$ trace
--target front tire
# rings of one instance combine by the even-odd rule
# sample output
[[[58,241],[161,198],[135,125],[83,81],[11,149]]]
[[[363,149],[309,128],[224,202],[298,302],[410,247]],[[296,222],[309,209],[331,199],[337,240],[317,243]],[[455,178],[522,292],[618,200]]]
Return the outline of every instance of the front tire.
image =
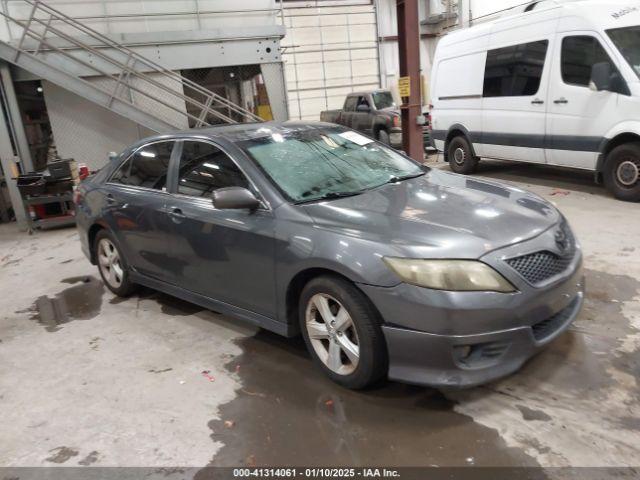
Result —
[[[299,310],[300,325],[306,345],[315,362],[334,382],[351,389],[361,389],[375,384],[387,376],[388,368],[388,360],[385,342],[379,320],[379,316],[366,296],[351,283],[338,277],[324,276],[312,280],[305,286],[300,297]]]
[[[126,297],[132,294],[137,289],[137,285],[130,281],[129,270],[123,255],[112,235],[106,230],[100,230],[97,234],[94,241],[94,250],[99,271],[105,286],[117,296]]]
[[[618,199],[625,201],[636,202],[640,201],[640,143],[637,142],[620,145],[614,148],[609,154],[605,165],[604,176],[604,182],[607,189]]]
[[[447,151],[449,165],[452,171],[461,174],[470,174],[476,171],[478,162],[478,158],[473,155],[473,152],[469,143],[463,136],[456,136],[449,143]]]

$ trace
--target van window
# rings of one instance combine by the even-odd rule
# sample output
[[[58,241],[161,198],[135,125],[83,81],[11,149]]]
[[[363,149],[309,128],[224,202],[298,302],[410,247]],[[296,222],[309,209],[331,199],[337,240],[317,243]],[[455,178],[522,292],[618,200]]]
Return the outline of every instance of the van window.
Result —
[[[548,43],[547,39],[488,51],[486,60],[483,93],[484,97],[534,96],[538,91],[544,67]]]
[[[347,98],[345,102],[344,111],[355,111],[358,100],[358,97],[354,96],[347,97]]]
[[[598,40],[591,36],[569,36],[564,38],[562,43],[561,64],[562,78],[565,83],[575,85],[587,87],[591,80],[591,69],[594,64],[602,62],[607,62],[611,64],[613,70],[617,69]]]
[[[607,33],[625,59],[633,69],[637,76],[640,78],[640,26],[633,26],[629,27],[608,30]]]
[[[166,181],[168,170],[169,162],[174,145],[173,141],[166,142],[158,142],[147,145],[140,148],[125,161],[113,175],[109,181],[112,183],[118,183],[127,185],[159,190],[166,186]]]

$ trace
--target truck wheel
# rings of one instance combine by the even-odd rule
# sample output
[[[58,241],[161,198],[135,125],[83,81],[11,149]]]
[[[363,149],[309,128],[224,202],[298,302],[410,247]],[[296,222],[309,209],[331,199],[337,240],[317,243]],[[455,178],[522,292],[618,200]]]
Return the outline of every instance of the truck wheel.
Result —
[[[640,142],[619,145],[609,153],[605,166],[604,175],[604,182],[607,189],[618,199],[625,201],[637,202],[640,201]]]
[[[382,143],[387,144],[385,145],[390,145],[390,138],[389,133],[385,130],[380,130],[378,133],[378,140]]]
[[[466,174],[472,173],[476,170],[478,162],[478,158],[473,155],[472,150],[466,138],[460,136],[456,136],[449,142],[448,151],[447,149],[449,166],[455,173]]]

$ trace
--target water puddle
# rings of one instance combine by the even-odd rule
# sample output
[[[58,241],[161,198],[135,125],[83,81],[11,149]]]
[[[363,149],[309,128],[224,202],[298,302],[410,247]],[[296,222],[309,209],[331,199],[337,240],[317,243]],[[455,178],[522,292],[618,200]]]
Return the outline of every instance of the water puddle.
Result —
[[[47,332],[55,332],[60,330],[62,325],[77,320],[88,320],[94,318],[100,313],[104,291],[104,287],[101,281],[92,276],[83,276],[81,277],[73,277],[62,280],[63,283],[72,285],[52,297],[46,296],[38,297],[30,308],[15,313],[29,313],[31,319],[44,326]]]
[[[217,466],[258,465],[331,465],[354,466],[362,465],[463,466],[538,466],[535,461],[518,449],[507,447],[495,430],[476,424],[471,417],[453,411],[454,403],[436,390],[392,383],[367,391],[355,392],[344,389],[327,380],[309,358],[301,340],[286,339],[262,330],[255,336],[238,341],[244,353],[226,367],[239,376],[243,385],[236,399],[220,408],[220,419],[209,422],[213,440],[225,444],[209,464]],[[204,469],[201,478],[208,478]]]

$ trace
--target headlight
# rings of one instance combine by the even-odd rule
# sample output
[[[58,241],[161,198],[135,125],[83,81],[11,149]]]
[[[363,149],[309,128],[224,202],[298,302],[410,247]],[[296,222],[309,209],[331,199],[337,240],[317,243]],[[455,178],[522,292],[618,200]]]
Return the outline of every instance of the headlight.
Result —
[[[467,260],[431,260],[385,257],[384,261],[404,282],[423,287],[442,290],[459,291],[491,291],[507,293],[516,291],[512,284],[491,267],[479,261]]]

